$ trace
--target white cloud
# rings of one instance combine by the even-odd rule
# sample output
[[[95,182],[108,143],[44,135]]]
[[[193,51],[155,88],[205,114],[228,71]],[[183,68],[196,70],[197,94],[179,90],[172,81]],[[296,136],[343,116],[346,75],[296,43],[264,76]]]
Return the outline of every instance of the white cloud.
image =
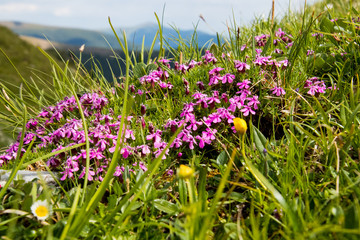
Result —
[[[38,5],[25,3],[6,3],[8,4],[4,4],[0,5],[0,11],[3,11],[7,13],[15,13],[30,12],[34,12],[38,10],[39,9]]]
[[[59,17],[68,16],[71,14],[71,10],[68,8],[58,8],[60,9],[56,9],[54,12],[54,15]]]

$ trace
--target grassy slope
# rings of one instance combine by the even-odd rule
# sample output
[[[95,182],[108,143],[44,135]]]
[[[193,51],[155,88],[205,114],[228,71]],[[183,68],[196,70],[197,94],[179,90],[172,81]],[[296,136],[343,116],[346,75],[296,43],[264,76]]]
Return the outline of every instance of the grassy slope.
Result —
[[[21,39],[8,28],[0,26],[0,47],[10,59],[11,61],[21,74],[26,81],[30,81],[31,77],[37,82],[38,77],[46,81],[47,84],[51,84],[52,80],[48,74],[50,74],[52,69],[48,59],[34,46]],[[22,83],[22,80],[15,69],[8,60],[5,55],[1,53],[0,56],[0,82],[17,94],[19,91],[19,87]],[[7,142],[8,138],[0,133],[0,146],[3,146]],[[0,106],[0,112],[2,113],[6,112],[4,106]],[[0,129],[3,130],[4,126],[0,126]]]
[[[52,68],[48,60],[37,48],[21,39],[15,34],[10,30],[4,27],[0,27],[0,35],[2,36],[0,39],[0,47],[10,59],[14,65],[25,79],[29,80],[32,75],[33,77],[33,72],[42,73],[50,73]],[[6,85],[11,87],[14,91],[19,86],[22,81],[15,70],[5,56],[1,53],[0,60],[1,67],[0,70],[0,81]]]
[[[293,67],[283,75],[288,85],[286,96],[277,98],[266,93],[272,86],[261,85],[261,114],[273,117],[272,119],[262,117],[257,130],[249,125],[247,140],[241,147],[243,159],[231,158],[236,161],[239,170],[232,169],[233,175],[229,175],[232,164],[225,165],[227,160],[217,155],[223,147],[232,148],[232,141],[237,144],[236,138],[217,127],[219,143],[224,143],[219,149],[189,151],[185,148],[181,161],[174,156],[160,163],[161,159],[150,159],[146,175],[137,174],[135,178],[128,178],[123,183],[113,182],[108,185],[110,177],[102,183],[95,194],[88,194],[80,186],[66,192],[74,201],[53,194],[52,199],[59,206],[66,206],[66,210],[72,209],[68,216],[63,207],[58,209],[57,221],[47,228],[34,221],[28,228],[28,219],[21,230],[21,224],[8,225],[14,231],[28,237],[35,229],[44,237],[47,231],[54,234],[76,238],[100,238],[105,236],[122,239],[208,239],[249,239],[358,239],[359,232],[359,176],[358,154],[354,151],[359,149],[359,131],[358,126],[359,94],[351,95],[352,87],[347,81],[351,79],[353,74],[339,76],[324,68],[314,69],[306,60],[306,50],[313,49],[324,55],[331,55],[336,48],[321,49],[318,43],[311,35],[313,31],[299,31],[298,21],[288,21],[279,25],[300,39],[292,46],[300,52],[291,55]],[[191,101],[191,94],[187,97],[183,90],[182,75],[173,74],[171,80],[178,80],[170,97],[177,100],[178,106],[171,100],[168,105],[160,91],[155,92],[150,99],[139,99],[137,103],[144,103],[149,107],[144,119],[161,125],[168,115],[176,115],[181,109],[181,103]],[[302,84],[307,77],[299,73],[317,77],[320,70],[327,76],[331,75],[339,86],[337,91],[327,90],[328,95],[308,96]],[[196,179],[191,178],[185,185],[183,180],[174,179],[169,182],[161,177],[166,167],[180,163],[188,164],[197,169]],[[208,72],[207,65],[202,65],[201,69],[195,68],[185,76],[192,86]],[[277,125],[284,129],[280,137],[276,137],[275,126],[266,139],[261,133],[266,127],[264,120]],[[115,111],[121,103],[122,94],[108,94],[112,97]],[[236,55],[243,43],[242,39],[227,48]],[[270,28],[268,22],[260,22],[256,26],[261,34]],[[207,176],[207,169],[219,170],[222,176],[211,177]],[[257,79],[260,69],[253,66],[248,76]],[[231,62],[225,61],[216,65],[230,69],[234,66]],[[23,201],[22,206],[25,211],[30,212],[30,201]],[[342,63],[342,59],[330,66],[337,70]],[[77,201],[81,195],[92,199],[82,204],[82,200]],[[356,45],[343,44],[344,48],[357,50]],[[220,59],[221,53],[215,45],[213,49]],[[266,83],[272,82],[271,75],[267,76]],[[155,111],[151,111],[151,105],[156,105]],[[312,30],[316,30],[320,27],[315,24]],[[300,37],[308,34],[309,40]],[[18,209],[17,201],[12,208]],[[231,184],[225,183],[229,176]],[[113,159],[118,159],[116,150]],[[186,50],[179,56],[186,56]],[[32,198],[35,199],[35,194],[32,190]],[[306,20],[307,26],[313,25]],[[9,238],[13,237],[8,230]],[[105,191],[107,195],[101,199]],[[274,47],[270,46],[269,53]]]

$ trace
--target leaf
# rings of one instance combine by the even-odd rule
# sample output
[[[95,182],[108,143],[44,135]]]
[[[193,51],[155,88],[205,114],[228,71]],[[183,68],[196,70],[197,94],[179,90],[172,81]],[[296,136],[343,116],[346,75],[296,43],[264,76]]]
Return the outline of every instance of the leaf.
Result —
[[[346,123],[346,117],[345,108],[343,104],[341,104],[340,107],[340,116],[341,124],[344,126]]]
[[[137,63],[133,69],[134,76],[137,78],[139,78],[147,74],[146,69],[146,65],[144,63],[140,62],[138,63]]]
[[[134,203],[131,206],[130,211],[133,211],[141,207],[143,204],[142,202],[138,202],[138,201]],[[124,213],[126,209],[130,204],[130,201],[128,202],[121,207],[121,212]]]
[[[252,52],[253,56],[252,57],[254,61],[256,57],[256,51],[255,36],[253,32],[252,37]]]
[[[206,174],[207,172],[205,168],[199,168],[199,183],[198,187],[199,195],[199,202],[201,202],[202,206],[202,210],[203,212],[206,208],[206,206],[208,195],[208,194],[206,190],[207,177]]]
[[[225,166],[229,160],[229,157],[225,151],[222,151],[218,156],[216,160],[216,163],[220,166]]]
[[[359,220],[360,218],[358,212],[357,207],[355,204],[351,204],[351,206],[347,208],[345,215],[346,216],[344,226],[345,227],[348,229],[358,229],[359,224]]]
[[[329,33],[333,33],[334,31],[334,23],[331,21],[326,17],[322,18],[322,19],[320,23],[320,29],[324,32]]]
[[[218,55],[219,50],[217,45],[216,44],[212,44],[210,48],[210,52],[216,56],[217,55]]]
[[[355,15],[358,15],[356,16],[360,15],[358,11],[353,7],[351,7],[351,9]]]
[[[272,43],[272,39],[270,36],[268,40],[267,38],[267,41],[263,49],[262,54],[264,56],[266,56],[267,52],[269,48]]]
[[[295,229],[297,230],[299,229],[299,225],[298,220],[295,215],[295,214],[288,204],[285,199],[281,194],[269,181],[249,160],[244,156],[245,161],[247,166],[249,170],[256,179],[263,187],[265,190],[269,191],[278,202],[284,211],[288,214]]]
[[[231,239],[237,239],[237,224],[235,223],[227,223],[225,224],[224,225],[224,229],[227,234],[230,238]]]
[[[158,195],[158,191],[153,187],[153,184],[149,183],[148,184],[147,183],[143,192],[144,193],[140,195],[140,197],[141,199],[146,202],[154,200]]]
[[[356,104],[354,97],[354,91],[349,91],[350,97],[349,95],[350,104],[350,108],[353,109],[355,108],[355,104]],[[353,79],[351,79],[350,85],[350,89],[354,89]]]
[[[116,204],[118,203],[118,199],[116,195],[111,195],[107,198],[108,202],[108,208],[111,209],[115,208]]]
[[[148,74],[152,71],[157,69],[157,68],[156,64],[152,63],[150,65],[149,63],[146,67],[146,73]]]
[[[166,200],[162,199],[155,199],[153,202],[155,208],[168,214],[172,215],[180,211],[177,205]]]
[[[344,128],[346,130],[350,129],[350,127],[353,122],[356,118],[356,116],[357,114],[360,109],[360,104],[358,104],[354,111],[352,113],[349,119],[347,119],[347,122]]]
[[[265,136],[261,133],[259,129],[258,129],[254,126],[252,126],[253,132],[254,137],[255,145],[257,149],[263,157],[265,155],[265,157],[267,160],[271,160],[271,157],[267,154],[264,154],[264,148],[266,151],[266,146],[268,142],[268,141]]]
[[[327,62],[323,59],[322,54],[316,54],[314,65],[317,70],[318,68],[318,70],[323,68],[323,67],[326,63]]]
[[[240,203],[245,203],[247,200],[245,196],[245,194],[237,192],[231,192],[228,198],[232,200],[234,200]],[[244,186],[246,185],[244,184],[243,184]],[[243,185],[238,185],[241,186]]]
[[[179,179],[179,197],[180,203],[184,205],[185,203],[186,205],[187,196],[187,192],[186,185],[183,179]]]
[[[121,196],[123,193],[123,191],[121,187],[119,182],[118,181],[114,181],[112,185],[114,192],[117,196]]]
[[[135,110],[137,106],[136,107],[135,100],[133,98],[129,98],[127,102],[127,111],[126,115],[132,115],[137,112],[135,111],[137,110]]]

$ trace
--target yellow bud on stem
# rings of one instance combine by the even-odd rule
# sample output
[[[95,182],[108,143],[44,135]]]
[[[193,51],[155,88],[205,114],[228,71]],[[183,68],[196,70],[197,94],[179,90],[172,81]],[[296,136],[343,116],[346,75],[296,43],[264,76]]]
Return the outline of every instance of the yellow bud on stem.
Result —
[[[179,178],[186,179],[188,179],[192,177],[194,173],[194,170],[191,168],[185,165],[180,165],[180,167],[178,171],[178,174]]]
[[[247,129],[247,124],[245,120],[240,118],[234,118],[233,120],[234,126],[237,132],[241,135],[245,134],[245,133]]]

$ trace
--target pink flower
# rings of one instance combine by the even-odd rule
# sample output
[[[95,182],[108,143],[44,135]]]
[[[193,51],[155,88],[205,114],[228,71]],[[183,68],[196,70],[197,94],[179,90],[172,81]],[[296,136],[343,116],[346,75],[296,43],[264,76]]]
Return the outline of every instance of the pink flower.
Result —
[[[114,176],[121,177],[123,172],[125,171],[125,168],[123,167],[118,166],[114,169],[116,169],[114,173]]]
[[[201,121],[197,121],[194,119],[193,118],[190,122],[190,123],[186,128],[186,129],[190,129],[194,131],[195,131],[199,128],[197,127],[203,124]]]
[[[226,73],[222,78],[222,83],[224,84],[228,82],[228,83],[232,83],[235,78],[235,75],[228,73]]]
[[[215,103],[221,103],[221,102],[218,96],[213,95],[212,97],[208,97],[206,100],[208,104],[209,104],[211,108],[215,107]]]
[[[73,170],[70,168],[64,168],[66,169],[62,172],[60,173],[64,175],[59,179],[62,181],[63,181],[67,178],[71,179],[72,178],[74,174],[73,175]]]
[[[284,33],[280,27],[275,33],[275,36],[279,38],[281,38],[285,36],[286,35],[285,31]]]
[[[205,89],[204,84],[202,81],[198,81],[196,84],[200,90],[204,90]]]
[[[130,139],[135,140],[135,137],[133,133],[133,130],[126,129],[125,132],[125,138],[127,139],[132,138]]]
[[[227,93],[222,93],[221,98],[226,104],[228,101],[228,97]]]
[[[144,171],[144,172],[148,170],[146,166],[145,166],[143,162],[138,162],[140,163],[134,163],[133,166],[135,166],[139,165],[140,169]]]
[[[219,75],[213,75],[209,77],[209,84],[208,84],[209,86],[218,84],[220,82],[218,81],[223,81],[223,78]]]
[[[190,149],[194,149],[194,144],[196,144],[195,138],[192,136],[190,131],[186,129],[184,129],[179,133],[178,137],[180,140],[181,138],[183,142],[185,142],[189,143],[189,147]]]
[[[267,37],[268,38],[271,36],[269,35],[261,34],[263,35],[255,36],[255,40],[256,40],[258,46],[262,47],[263,45],[264,47],[267,41]]]
[[[170,68],[170,64],[169,64],[171,61],[167,59],[159,59],[158,62],[163,64],[169,68]]]
[[[230,105],[228,108],[228,111],[235,112],[237,108],[240,109],[241,109],[244,104],[245,104],[244,102],[246,98],[243,98],[239,96],[235,96],[229,99]]]
[[[120,150],[120,154],[121,154],[124,156],[122,157],[126,159],[130,154],[130,153],[127,148],[128,147],[125,147]]]
[[[250,65],[246,64],[245,62],[241,62],[238,60],[234,60],[234,63],[235,67],[239,73],[244,73],[245,71],[250,69]]]
[[[255,108],[253,109],[258,109],[258,106],[257,105],[261,103],[258,101],[258,96],[254,96],[250,98],[247,98],[248,102],[247,104],[248,106],[252,106]]]
[[[256,65],[260,66],[264,65],[268,65],[267,64],[269,61],[271,57],[271,56],[264,57],[260,56],[257,56],[257,57],[253,63]]]
[[[99,160],[104,159],[105,157],[100,150],[94,151],[96,150],[92,150],[89,155],[90,159],[94,159],[95,158]]]
[[[142,155],[146,155],[150,153],[151,152],[149,146],[147,145],[139,145],[141,146],[137,146],[137,149],[141,150]]]
[[[161,140],[161,136],[162,132],[161,130],[157,130],[155,133],[147,135],[146,138],[146,140],[153,140],[155,142],[160,142]]]
[[[247,79],[245,79],[245,80],[239,83],[237,83],[237,86],[239,86],[239,89],[249,89],[250,88],[249,84],[252,83]]]
[[[285,95],[286,93],[284,89],[280,87],[275,86],[275,87],[269,90],[273,92],[271,93],[274,94],[277,96]]]
[[[182,140],[181,139],[177,137],[177,139],[176,137],[170,146],[171,148],[176,147],[174,148],[179,148],[182,144]]]
[[[307,56],[312,55],[314,55],[314,51],[312,50],[307,50]]]
[[[205,147],[205,144],[211,144],[214,139],[215,141],[215,137],[216,129],[212,130],[209,128],[207,128],[206,131],[203,131],[201,136],[199,135],[196,136],[196,139],[199,140],[199,146],[201,149]]]
[[[93,177],[95,174],[95,172],[89,168],[88,180],[91,181],[93,181]],[[79,174],[79,179],[83,178],[84,177],[86,172],[86,168],[84,166],[83,169],[80,175]]]
[[[240,111],[242,112],[244,116],[248,116],[250,112],[252,115],[255,115],[255,111],[253,110],[252,109],[250,106],[245,105]]]
[[[109,145],[109,143],[104,139],[100,139],[96,145],[95,146],[99,147],[99,151],[103,151],[102,152],[105,150],[107,145]]]
[[[172,176],[174,173],[174,171],[170,169],[166,171],[166,173],[168,176]],[[0,185],[0,187],[1,187],[1,186]]]
[[[36,129],[37,124],[38,126],[38,121],[35,119],[31,119],[26,123],[26,127],[28,130],[32,129]]]
[[[321,80],[320,81],[317,77],[313,77],[307,80],[306,80],[304,88],[308,88],[309,89],[307,93],[310,95],[314,96],[317,93],[325,93],[326,87],[325,83]]]
[[[279,54],[283,54],[284,53],[283,50],[276,48],[274,51],[274,53]],[[274,41],[275,41],[275,40],[274,39]]]
[[[211,54],[209,50],[206,50],[205,55],[201,58],[203,59],[205,64],[211,63],[215,64],[217,61],[217,60],[212,53]]]

